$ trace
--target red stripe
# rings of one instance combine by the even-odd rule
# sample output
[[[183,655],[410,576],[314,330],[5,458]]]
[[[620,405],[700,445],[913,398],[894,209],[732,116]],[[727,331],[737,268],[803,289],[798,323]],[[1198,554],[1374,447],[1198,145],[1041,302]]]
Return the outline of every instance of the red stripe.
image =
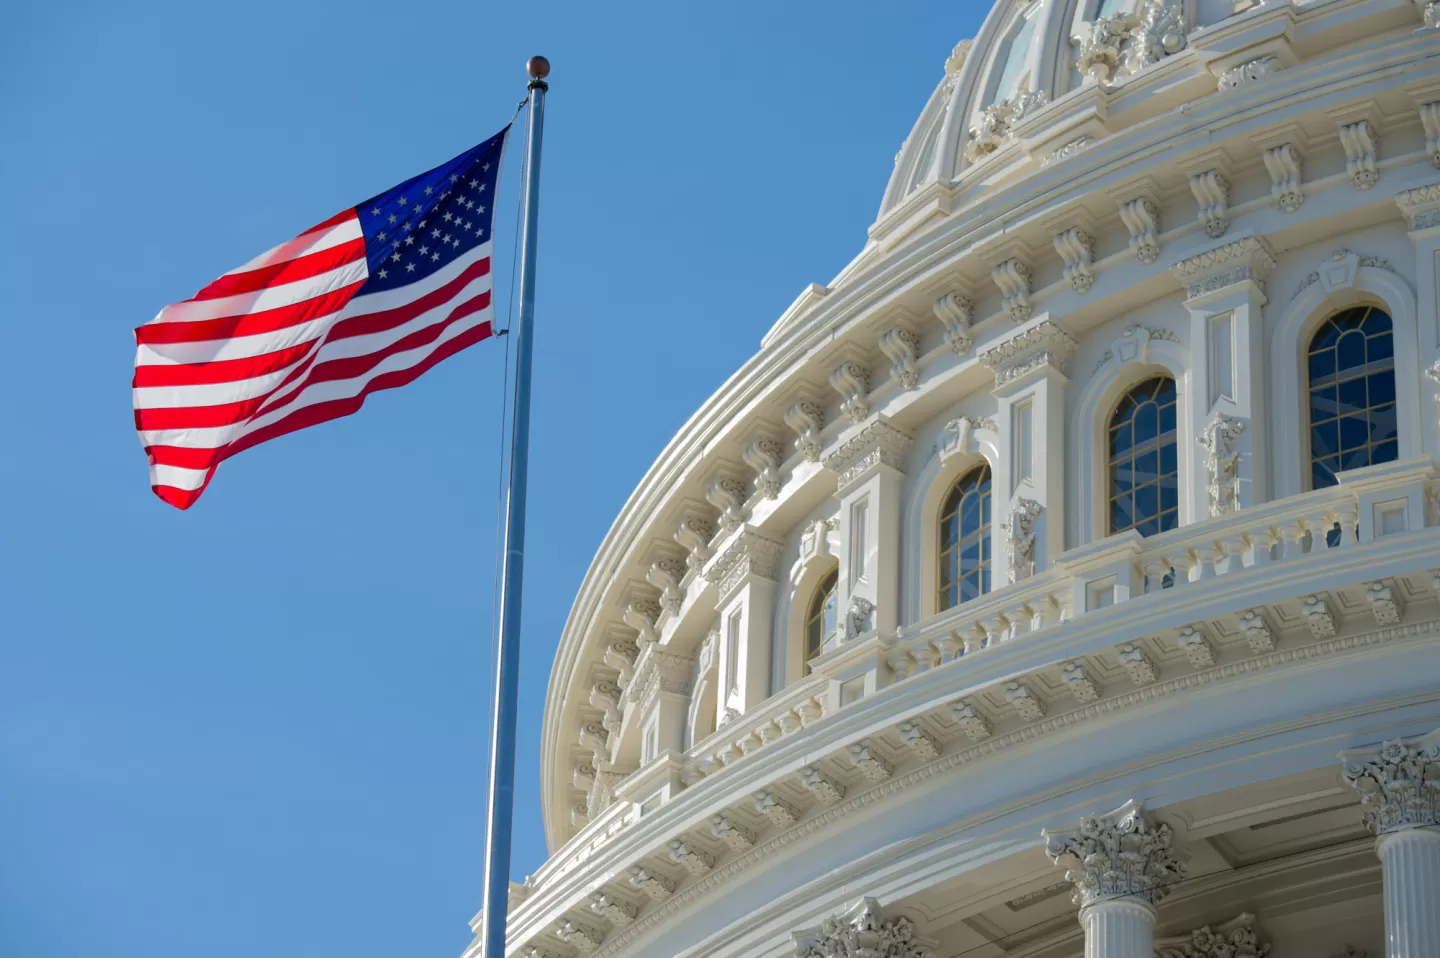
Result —
[[[492,335],[491,323],[486,322],[473,327],[444,344],[415,366],[382,374],[369,381],[358,395],[305,407],[268,426],[249,434],[222,448],[213,450],[186,450],[187,456],[196,452],[208,453],[209,471],[204,484],[197,490],[183,490],[168,486],[151,486],[156,495],[164,501],[183,510],[193,504],[206,487],[219,463],[243,450],[297,430],[355,413],[371,393],[408,384],[443,360]],[[146,450],[157,462],[192,468],[205,468],[204,464],[168,460],[175,447],[154,446]]]
[[[134,409],[136,428],[140,430],[152,430],[217,427],[240,422],[250,417],[271,394],[229,403],[204,406],[193,406]]]
[[[228,317],[190,322],[167,322],[147,324],[136,329],[137,343],[153,345],[171,343],[212,341],[271,332],[306,322],[338,311],[345,306],[366,281],[361,280],[347,286],[289,305]]]
[[[328,229],[343,222],[352,218],[358,218],[355,208],[349,208],[306,230],[300,235],[304,236]]]
[[[132,384],[135,388],[199,385],[241,381],[279,371],[301,360],[311,349],[315,341],[311,340],[285,349],[258,356],[229,360],[185,364],[137,366]]]
[[[206,286],[186,302],[202,301],[249,293],[317,276],[364,258],[366,254],[366,243],[362,237],[322,250],[244,272],[225,275]]]
[[[454,279],[442,286],[414,300],[394,308],[343,318],[333,325],[327,335],[327,342],[385,331],[402,325],[430,310],[439,307],[459,294],[465,285],[490,273],[490,259],[486,257],[471,264]]]

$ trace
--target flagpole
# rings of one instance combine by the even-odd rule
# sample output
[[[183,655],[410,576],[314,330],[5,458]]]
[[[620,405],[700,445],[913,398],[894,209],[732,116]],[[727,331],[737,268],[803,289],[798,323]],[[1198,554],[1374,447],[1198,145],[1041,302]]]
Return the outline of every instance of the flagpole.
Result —
[[[481,934],[483,958],[503,958],[505,947],[514,796],[515,737],[517,714],[518,658],[521,617],[531,386],[532,343],[539,208],[538,192],[545,97],[550,66],[545,57],[535,56],[528,61],[528,124],[525,160],[523,228],[520,261],[518,317],[515,328],[516,369],[500,612],[500,637],[496,675],[485,853],[485,885]]]

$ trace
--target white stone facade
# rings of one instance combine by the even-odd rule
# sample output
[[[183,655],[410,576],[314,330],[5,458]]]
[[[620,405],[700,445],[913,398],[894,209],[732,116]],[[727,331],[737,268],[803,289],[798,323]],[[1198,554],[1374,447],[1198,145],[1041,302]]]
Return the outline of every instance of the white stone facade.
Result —
[[[958,44],[905,146],[864,249],[828,286],[810,285],[763,339],[760,351],[700,410],[647,475],[598,551],[560,642],[545,712],[542,788],[550,859],[511,895],[509,954],[527,956],[1128,956],[1440,956],[1440,65],[1436,4],[1406,0],[1140,0],[1000,1],[974,40]],[[1379,308],[1392,323],[1393,439],[1376,461],[1317,488],[1309,354],[1317,330],[1342,309]],[[1112,416],[1128,390],[1159,376],[1173,382],[1176,503],[1163,531],[1112,533]],[[955,605],[943,597],[941,514],[958,479],[989,467],[988,589]],[[807,661],[806,635],[818,588],[835,576],[834,628]]]

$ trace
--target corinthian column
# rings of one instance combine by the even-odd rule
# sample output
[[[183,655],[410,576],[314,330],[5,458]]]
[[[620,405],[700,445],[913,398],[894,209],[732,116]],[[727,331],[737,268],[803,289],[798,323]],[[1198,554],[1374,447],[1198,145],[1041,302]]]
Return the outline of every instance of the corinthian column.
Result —
[[[1366,826],[1377,835],[1376,850],[1381,860],[1387,958],[1426,958],[1440,954],[1440,729],[1415,739],[1390,741],[1377,748],[1341,752],[1344,780],[1360,792]]]
[[[1085,933],[1085,958],[1153,958],[1157,903],[1168,893],[1169,886],[1184,876],[1185,867],[1172,851],[1172,834],[1169,826],[1152,824],[1144,815],[1141,803],[1132,800],[1109,813],[1083,818],[1077,831],[1064,833],[1042,832],[1048,855],[1058,864],[1063,857],[1076,863],[1065,875],[1075,886],[1074,902],[1080,906],[1079,918]]]

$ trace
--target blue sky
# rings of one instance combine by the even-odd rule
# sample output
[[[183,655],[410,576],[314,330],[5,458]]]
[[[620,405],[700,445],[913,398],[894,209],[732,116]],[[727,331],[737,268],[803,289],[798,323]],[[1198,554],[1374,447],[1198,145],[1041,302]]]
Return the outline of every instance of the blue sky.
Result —
[[[361,414],[274,442],[227,462],[198,506],[182,514],[152,498],[130,414],[131,329],[224,271],[325,217],[446,159],[498,130],[523,94],[523,60],[540,51],[555,64],[545,154],[514,877],[521,878],[545,859],[538,807],[538,730],[554,647],[582,574],[619,508],[672,433],[758,346],[759,337],[809,281],[827,282],[861,247],[898,148],[958,39],[972,35],[986,7],[971,4],[828,2],[486,4],[442,2],[63,3],[19,0],[0,35],[0,181],[8,185],[0,276],[7,359],[0,406],[0,954],[40,958],[99,953],[111,958],[459,955],[480,898],[502,348],[488,342],[442,365],[412,386],[373,397]],[[512,236],[517,163],[511,164],[497,237]]]

